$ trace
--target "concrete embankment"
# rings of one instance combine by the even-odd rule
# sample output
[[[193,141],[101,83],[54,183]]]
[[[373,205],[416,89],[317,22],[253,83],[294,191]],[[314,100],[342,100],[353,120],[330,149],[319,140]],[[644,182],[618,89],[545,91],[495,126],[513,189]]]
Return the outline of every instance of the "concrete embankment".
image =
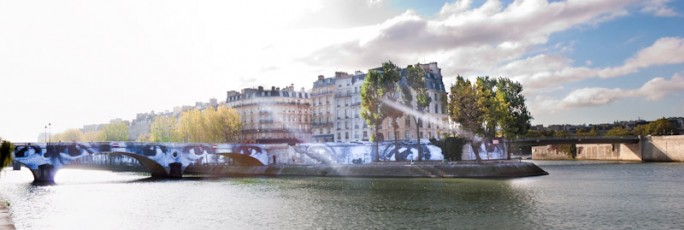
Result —
[[[574,159],[581,160],[603,160],[626,161],[663,162],[684,162],[684,135],[677,135],[673,136],[652,136],[642,137],[639,144],[577,144]],[[564,152],[550,145],[548,146],[536,146],[532,148],[532,158],[536,160],[573,160],[573,154]]]
[[[308,176],[331,177],[391,177],[414,178],[508,178],[547,175],[548,173],[533,163],[514,161],[497,161],[495,162],[485,162],[451,163],[447,164],[439,163],[418,163],[412,164],[405,162],[401,162],[355,165],[279,165],[257,166],[189,166],[184,173],[191,174],[226,176]]]
[[[8,208],[4,202],[0,202],[0,229],[7,230],[11,230],[15,229],[15,227],[12,221],[10,212]]]

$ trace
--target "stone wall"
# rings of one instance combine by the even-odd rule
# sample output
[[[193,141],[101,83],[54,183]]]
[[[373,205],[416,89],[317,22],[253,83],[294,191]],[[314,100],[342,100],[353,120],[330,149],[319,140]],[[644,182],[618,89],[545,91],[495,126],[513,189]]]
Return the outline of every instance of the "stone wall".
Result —
[[[577,144],[576,146],[577,152],[576,159],[581,160],[620,160],[619,144]]]
[[[539,160],[571,160],[572,158],[570,154],[568,153],[562,152],[557,149],[553,148],[550,144],[545,146],[533,146],[532,149],[532,159]]]
[[[684,135],[679,135],[675,136],[653,136],[643,137],[641,143],[637,144],[576,144],[577,150],[576,159],[581,160],[605,160],[628,161],[670,162],[684,162]],[[536,146],[532,147],[532,158],[536,160],[565,160],[572,159],[571,154],[567,154],[559,151],[553,148],[550,146]]]
[[[653,136],[645,137],[642,142],[643,143],[642,150],[642,161],[669,162],[684,162],[684,135],[677,135],[675,136]]]

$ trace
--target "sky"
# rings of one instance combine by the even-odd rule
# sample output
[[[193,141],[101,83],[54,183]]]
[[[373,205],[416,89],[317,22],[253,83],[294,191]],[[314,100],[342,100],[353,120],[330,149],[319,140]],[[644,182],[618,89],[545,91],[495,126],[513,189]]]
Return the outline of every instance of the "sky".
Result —
[[[652,0],[584,0],[550,1],[542,0],[488,1],[466,0],[453,1],[367,0],[218,1],[150,0],[79,0],[45,1],[6,0],[0,3],[0,137],[13,141],[36,141],[49,122],[50,132],[56,133],[90,124],[106,123],[115,118],[134,119],[137,113],[168,111],[177,106],[205,102],[212,98],[224,101],[228,90],[265,86],[311,88],[318,75],[333,76],[335,71],[365,71],[389,60],[401,66],[418,63],[437,62],[442,69],[445,86],[451,86],[458,75],[473,79],[478,76],[507,77],[522,83],[528,106],[534,118],[532,125],[610,123],[620,120],[654,120],[661,117],[684,116],[684,1]]]

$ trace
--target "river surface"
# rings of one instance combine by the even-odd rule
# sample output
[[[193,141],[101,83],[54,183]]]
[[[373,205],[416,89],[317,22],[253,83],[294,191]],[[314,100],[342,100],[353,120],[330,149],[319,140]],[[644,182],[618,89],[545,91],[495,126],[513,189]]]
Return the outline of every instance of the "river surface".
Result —
[[[146,173],[129,173],[68,169],[60,170],[56,177],[57,185],[37,186],[31,185],[32,175],[26,168],[19,171],[4,170],[0,175],[0,198],[10,204],[13,220],[18,229],[318,229],[604,229],[684,229],[684,163],[627,163],[572,161],[535,161],[551,175],[516,179],[398,179],[376,178],[186,178],[179,180],[150,180]]]

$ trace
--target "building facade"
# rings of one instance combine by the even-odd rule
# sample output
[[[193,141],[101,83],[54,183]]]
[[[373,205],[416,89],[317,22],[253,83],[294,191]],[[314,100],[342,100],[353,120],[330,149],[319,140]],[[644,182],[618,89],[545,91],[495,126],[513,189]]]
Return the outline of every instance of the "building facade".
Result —
[[[361,87],[365,78],[365,73],[357,71],[353,74],[349,74],[342,72],[337,72],[335,78],[336,82],[335,103],[335,121],[334,125],[335,129],[335,142],[369,141],[369,129],[365,122],[360,116],[360,104],[361,100],[360,93]]]
[[[313,92],[317,95],[314,101],[313,114],[314,122],[325,121],[330,118],[326,112],[332,107],[333,120],[332,127],[333,142],[346,142],[369,141],[372,130],[360,116],[361,100],[360,93],[366,74],[357,70],[353,75],[343,72],[336,72],[334,78],[325,78],[319,75],[319,80],[315,82]],[[421,139],[440,138],[449,128],[448,117],[446,105],[446,92],[442,77],[441,70],[435,62],[420,65],[425,72],[425,82],[431,102],[424,112],[414,115],[420,115],[421,121],[417,123],[411,115],[405,115],[397,119],[398,126],[396,140],[415,140],[418,135]],[[395,140],[395,135],[391,119],[387,117],[381,126],[379,140]],[[330,141],[330,133],[327,129],[332,125],[326,122],[324,127],[314,128],[314,135],[324,135],[328,139],[318,138],[317,141]],[[334,89],[334,102],[330,104],[319,104],[318,100],[329,99],[330,91]],[[406,69],[401,69],[402,78],[400,84],[406,84]],[[420,131],[416,132],[416,125],[420,125]],[[324,97],[322,92],[327,92]]]
[[[295,91],[293,85],[281,89],[274,87],[269,90],[262,87],[244,89],[240,92],[232,91],[227,91],[226,105],[237,110],[240,115],[242,123],[242,143],[286,143],[290,144],[308,142],[312,142],[311,133],[311,97],[303,88],[299,91]]]
[[[318,142],[334,142],[334,125],[335,97],[335,78],[326,78],[322,75],[318,75],[318,80],[314,82],[311,92],[311,100],[312,104],[311,108],[312,114],[312,119],[311,124],[313,141]]]

